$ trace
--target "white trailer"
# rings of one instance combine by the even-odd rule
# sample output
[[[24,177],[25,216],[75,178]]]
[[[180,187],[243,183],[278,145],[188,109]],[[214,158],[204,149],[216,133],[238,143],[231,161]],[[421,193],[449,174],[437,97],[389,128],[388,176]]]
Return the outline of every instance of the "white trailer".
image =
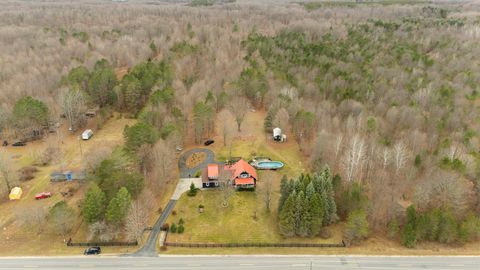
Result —
[[[90,129],[85,130],[82,134],[82,139],[85,140],[89,140],[93,135],[93,131]]]
[[[281,141],[282,137],[282,132],[280,128],[277,127],[273,129],[273,139],[276,141]]]

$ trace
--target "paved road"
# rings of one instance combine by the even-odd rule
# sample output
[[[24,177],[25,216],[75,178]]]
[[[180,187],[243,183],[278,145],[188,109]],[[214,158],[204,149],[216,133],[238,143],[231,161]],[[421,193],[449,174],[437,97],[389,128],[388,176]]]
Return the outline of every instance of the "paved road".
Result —
[[[209,163],[213,163],[214,161],[214,154],[211,150],[203,148],[196,148],[185,152],[180,156],[178,166],[179,166],[180,174],[180,178],[189,178],[194,177],[195,173],[199,170],[205,168]],[[188,168],[186,165],[186,161],[191,154],[193,154],[194,153],[206,153],[206,159],[202,163],[197,166],[193,168]]]
[[[159,255],[156,249],[158,236],[160,232],[162,226],[165,222],[173,209],[177,201],[175,200],[170,200],[161,215],[158,219],[154,225],[152,230],[144,246],[135,253],[127,256],[148,257],[154,257]]]
[[[163,256],[155,258],[123,257],[94,257],[22,258],[0,258],[0,270],[7,269],[11,270],[26,269],[56,270],[77,269],[111,269],[120,270],[153,269],[197,270],[218,269],[278,270],[285,269],[293,270],[324,269],[337,269],[346,270],[355,269],[390,270],[394,269],[405,270],[423,270],[427,269],[444,270],[463,269],[468,270],[479,269],[480,257],[381,257],[347,256],[202,256]]]

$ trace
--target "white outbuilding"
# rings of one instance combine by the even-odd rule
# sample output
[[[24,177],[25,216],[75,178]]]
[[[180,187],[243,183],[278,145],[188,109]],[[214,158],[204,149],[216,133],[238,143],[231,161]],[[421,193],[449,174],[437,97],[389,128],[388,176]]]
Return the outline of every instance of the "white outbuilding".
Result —
[[[277,127],[273,129],[273,139],[276,141],[281,141],[282,139],[282,132],[280,128]]]
[[[90,129],[85,130],[82,134],[82,139],[85,140],[89,140],[93,135],[93,131]]]

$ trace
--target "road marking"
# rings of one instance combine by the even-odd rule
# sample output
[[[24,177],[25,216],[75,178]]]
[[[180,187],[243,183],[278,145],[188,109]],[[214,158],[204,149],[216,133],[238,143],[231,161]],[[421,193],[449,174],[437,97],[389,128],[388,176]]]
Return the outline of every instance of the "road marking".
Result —
[[[34,265],[25,265],[22,267],[27,268],[37,268],[40,266]]]
[[[193,266],[194,267],[203,266],[200,264],[188,264],[186,265],[192,267]]]
[[[79,267],[86,268],[91,268],[95,266],[93,265],[79,265]]]
[[[412,267],[412,264],[397,264],[398,267]]]
[[[242,266],[254,266],[254,264],[250,264],[242,263],[238,265]]]
[[[291,264],[291,266],[301,267],[302,266],[308,266],[305,264]]]
[[[466,265],[462,264],[450,264],[449,267],[463,267]]]

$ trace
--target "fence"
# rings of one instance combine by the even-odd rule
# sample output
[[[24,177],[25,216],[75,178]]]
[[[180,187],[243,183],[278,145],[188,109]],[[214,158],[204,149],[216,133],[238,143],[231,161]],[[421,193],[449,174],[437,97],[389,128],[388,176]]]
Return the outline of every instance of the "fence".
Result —
[[[332,244],[310,243],[217,243],[219,244],[213,243],[187,243],[165,242],[163,246],[177,247],[200,248],[216,248],[221,247],[225,248],[240,247],[321,247],[325,248],[340,247],[347,247],[342,239],[342,242],[337,244]]]
[[[89,246],[136,246],[138,245],[138,241],[128,242],[83,242],[72,242],[72,239],[70,238],[65,245],[73,247],[74,246],[78,247]]]

